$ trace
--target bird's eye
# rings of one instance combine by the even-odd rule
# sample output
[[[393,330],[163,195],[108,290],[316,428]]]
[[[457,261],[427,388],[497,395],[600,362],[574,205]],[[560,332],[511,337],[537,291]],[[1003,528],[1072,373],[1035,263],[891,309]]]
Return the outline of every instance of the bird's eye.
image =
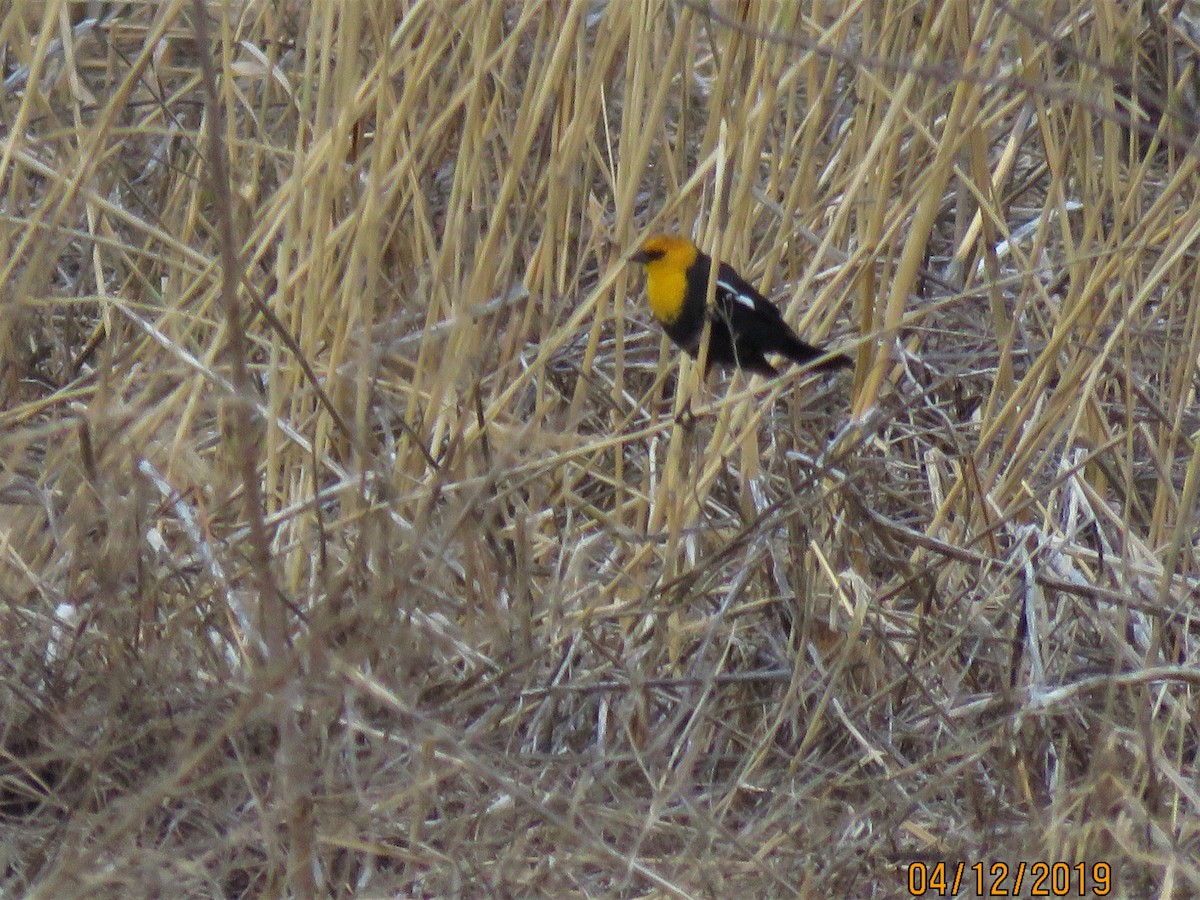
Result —
[[[630,256],[630,261],[646,265],[662,259],[666,255],[666,251],[660,248],[649,248],[643,247]]]

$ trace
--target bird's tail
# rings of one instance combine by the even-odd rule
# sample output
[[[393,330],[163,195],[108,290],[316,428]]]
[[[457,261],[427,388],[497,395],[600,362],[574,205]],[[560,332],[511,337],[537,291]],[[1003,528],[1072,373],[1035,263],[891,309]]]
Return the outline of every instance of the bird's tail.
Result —
[[[809,344],[793,334],[787,336],[775,350],[797,364],[804,365],[814,360],[826,355],[826,351]],[[836,354],[827,357],[813,367],[814,370],[827,371],[853,367],[853,360],[847,356],[840,354]]]

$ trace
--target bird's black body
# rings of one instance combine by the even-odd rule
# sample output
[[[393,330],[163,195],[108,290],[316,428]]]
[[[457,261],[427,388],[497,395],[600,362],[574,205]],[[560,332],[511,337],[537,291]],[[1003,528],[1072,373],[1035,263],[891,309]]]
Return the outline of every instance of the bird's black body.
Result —
[[[737,366],[744,370],[770,376],[779,374],[766,358],[766,353],[776,353],[802,365],[827,354],[802,340],[784,320],[778,308],[764,297],[728,264],[720,263],[718,271],[711,332],[706,365]],[[677,321],[663,325],[668,335],[694,358],[698,356],[703,330],[703,308],[687,304]],[[687,271],[688,295],[705,297],[712,259],[700,253],[695,264]],[[853,367],[852,361],[844,355],[833,355],[814,367],[823,370]]]

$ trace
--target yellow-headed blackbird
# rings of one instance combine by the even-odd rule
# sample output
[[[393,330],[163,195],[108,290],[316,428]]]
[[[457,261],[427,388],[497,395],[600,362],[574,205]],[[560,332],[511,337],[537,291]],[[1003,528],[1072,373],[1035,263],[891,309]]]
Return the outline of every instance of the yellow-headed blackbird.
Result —
[[[779,310],[727,264],[721,262],[717,274],[711,332],[707,356],[708,367],[718,364],[767,375],[777,375],[777,370],[766,358],[767,353],[780,354],[799,365],[818,360],[812,368],[826,370],[853,366],[852,359],[840,354],[832,355],[803,341],[783,319]],[[689,240],[674,236],[659,235],[648,238],[630,259],[643,265],[647,276],[647,288],[651,310],[670,338],[693,358],[697,357],[704,328],[705,300],[712,260]]]

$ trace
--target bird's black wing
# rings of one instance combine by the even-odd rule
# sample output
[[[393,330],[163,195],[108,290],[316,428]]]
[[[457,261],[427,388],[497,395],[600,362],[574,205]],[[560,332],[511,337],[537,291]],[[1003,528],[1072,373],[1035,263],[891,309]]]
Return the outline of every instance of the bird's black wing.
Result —
[[[716,307],[721,315],[729,317],[736,323],[753,320],[762,325],[784,324],[784,316],[774,304],[760,293],[728,263],[721,263],[721,268],[716,271]]]
[[[764,324],[783,323],[782,315],[778,308],[768,300],[726,263],[721,263],[718,272],[716,301],[719,313],[730,318],[735,322],[746,319],[758,319]]]

